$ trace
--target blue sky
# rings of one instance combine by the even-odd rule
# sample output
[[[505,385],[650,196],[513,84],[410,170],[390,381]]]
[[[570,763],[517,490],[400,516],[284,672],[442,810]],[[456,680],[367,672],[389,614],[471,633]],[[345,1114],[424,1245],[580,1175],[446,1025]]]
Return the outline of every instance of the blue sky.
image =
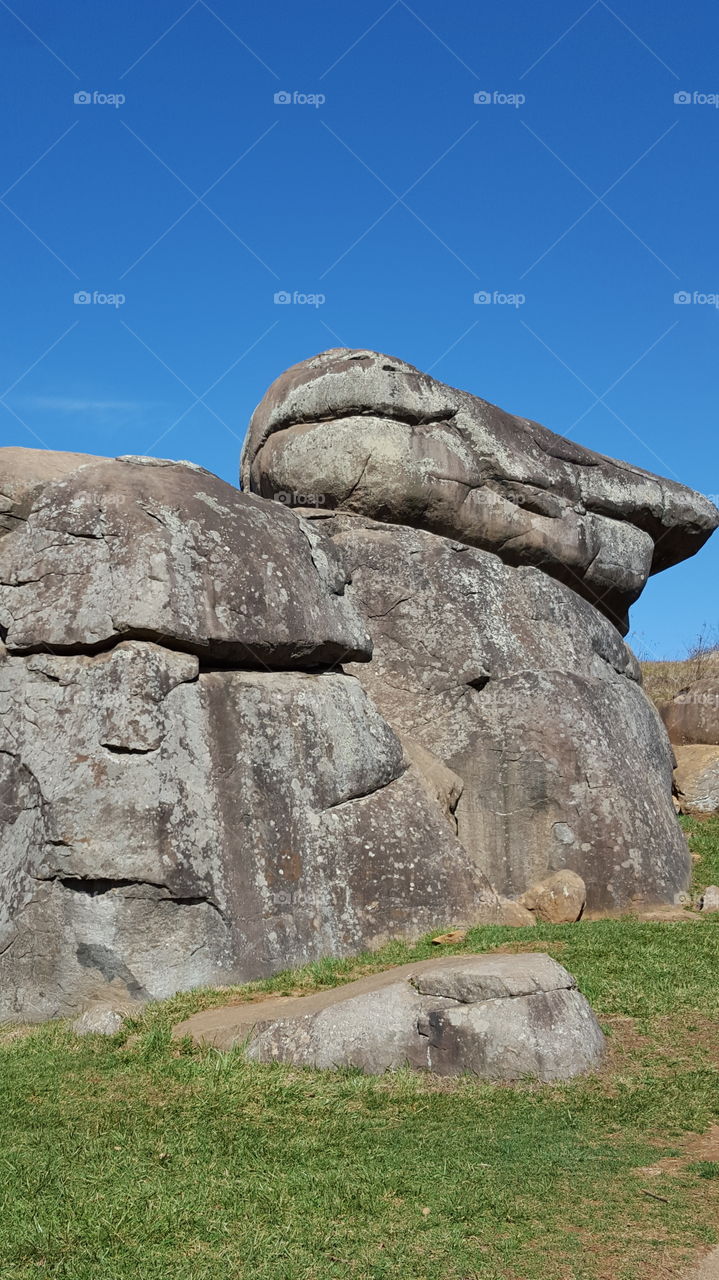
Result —
[[[719,291],[716,225],[719,9],[712,3],[569,3],[401,0],[346,6],[319,0],[244,6],[230,0],[74,1],[0,0],[1,94],[5,122],[1,211],[4,296],[0,350],[0,442],[107,454],[142,453],[191,458],[234,482],[247,419],[271,380],[289,365],[331,345],[366,346],[388,352],[592,447],[719,495],[719,439],[716,428],[718,309],[706,298]],[[651,581],[633,612],[632,641],[647,656],[681,656],[703,626],[715,627],[719,537],[696,558]],[[315,299],[276,304],[276,292]],[[77,292],[116,300],[75,303]]]

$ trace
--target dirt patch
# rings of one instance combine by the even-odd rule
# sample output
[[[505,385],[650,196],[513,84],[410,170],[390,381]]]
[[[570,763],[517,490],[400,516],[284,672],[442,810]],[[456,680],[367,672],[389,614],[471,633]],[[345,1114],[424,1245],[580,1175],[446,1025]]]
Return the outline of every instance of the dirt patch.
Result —
[[[560,954],[567,950],[567,943],[561,940],[553,941],[535,941],[503,943],[487,949],[493,954],[517,954],[539,952],[551,955]]]
[[[27,1038],[37,1033],[40,1028],[37,1024],[22,1024],[15,1026],[7,1026],[0,1028],[0,1048]]]
[[[685,1016],[670,1015],[652,1018],[650,1028],[646,1031],[640,1029],[636,1019],[623,1015],[603,1016],[600,1021],[609,1034],[608,1051],[600,1076],[608,1085],[647,1069],[655,1076],[673,1076],[677,1070],[696,1069],[719,1065],[719,1025],[715,1019],[693,1013],[690,1027]]]
[[[719,1163],[719,1125],[713,1125],[705,1134],[690,1134],[676,1144],[682,1149],[682,1155],[675,1157],[664,1157],[655,1164],[637,1169],[637,1176],[645,1178],[656,1178],[666,1174],[674,1174],[685,1171],[689,1165],[706,1162],[711,1163]]]

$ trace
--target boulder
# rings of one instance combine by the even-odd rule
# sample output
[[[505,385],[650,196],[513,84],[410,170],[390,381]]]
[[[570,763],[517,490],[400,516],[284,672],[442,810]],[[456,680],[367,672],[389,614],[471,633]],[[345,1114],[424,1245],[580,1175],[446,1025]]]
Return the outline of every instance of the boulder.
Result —
[[[90,1002],[167,997],[179,989],[259,978],[291,965],[354,952],[396,938],[414,938],[439,925],[498,921],[498,898],[404,758],[401,745],[357,681],[347,674],[204,669],[197,656],[133,639],[96,654],[0,655],[0,1017],[33,1020],[73,1014]]]
[[[569,972],[546,955],[493,955],[463,956],[408,965],[315,996],[242,1005],[193,1017],[173,1030],[177,1038],[189,1034],[198,1041],[223,1049],[242,1042],[250,1060],[328,1069],[355,1067],[373,1075],[407,1065],[447,1076],[470,1073],[489,1080],[513,1080],[530,1077],[545,1081],[570,1078],[600,1066],[605,1047],[604,1036],[591,1009]]]
[[[642,691],[638,663],[608,620],[572,590],[533,567],[506,565],[498,555],[418,529],[394,526],[343,513],[317,513],[308,521],[341,551],[352,580],[346,593],[366,621],[373,642],[373,661],[349,666],[403,741],[433,754],[462,782],[454,808],[458,837],[499,893],[515,899],[548,874],[568,867],[584,879],[591,910],[615,910],[674,901],[690,879],[689,854],[671,802],[673,754],[657,711]]]
[[[337,551],[280,504],[266,504],[190,464],[131,459],[96,461],[43,488],[20,527],[0,540],[0,623],[6,630],[6,646],[12,653],[51,649],[56,652],[91,652],[128,637],[151,639],[217,660],[273,668],[295,668],[369,658],[371,650],[365,627],[345,597],[346,574]]]
[[[714,813],[719,811],[719,747],[694,744],[674,747],[676,766],[674,777],[681,813]]]
[[[671,741],[677,745],[719,745],[719,682],[716,677],[709,677],[696,682],[690,687],[683,689],[667,704],[661,708],[661,714]]]
[[[371,350],[330,349],[289,369],[273,383],[253,415],[243,455],[241,475],[244,489],[302,504],[342,509],[390,523],[417,526],[502,555],[507,563],[540,565],[545,572],[572,586],[626,631],[626,611],[641,591],[648,575],[674,564],[697,551],[719,523],[719,512],[709,500],[678,484],[591,451],[530,420],[510,414],[476,396],[442,384],[403,361]]]
[[[519,902],[511,899],[500,898],[500,903],[502,915],[502,924],[511,927],[526,927],[536,926],[536,920],[535,915]]]
[[[700,908],[702,912],[710,913],[719,912],[719,886],[711,885],[704,890],[702,895]]]
[[[573,923],[581,918],[586,902],[586,887],[584,881],[574,871],[563,869],[545,878],[528,890],[521,898],[521,904],[541,921],[551,924]]]
[[[121,1030],[125,1019],[139,1012],[142,1007],[139,1003],[121,1003],[115,1002],[114,1004],[100,1003],[95,1003],[89,1006],[72,1024],[72,1031],[77,1035],[86,1035],[91,1034],[109,1036],[114,1035]]]

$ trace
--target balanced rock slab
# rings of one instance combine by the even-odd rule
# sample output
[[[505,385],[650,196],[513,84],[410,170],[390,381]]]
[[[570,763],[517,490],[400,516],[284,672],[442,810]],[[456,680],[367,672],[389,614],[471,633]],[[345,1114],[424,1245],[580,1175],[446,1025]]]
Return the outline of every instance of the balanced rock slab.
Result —
[[[446,1076],[468,1073],[490,1080],[515,1080],[530,1076],[545,1081],[566,1079],[599,1067],[605,1050],[604,1036],[592,1011],[569,972],[546,955],[496,955],[488,954],[410,964],[317,996],[245,1005],[195,1016],[174,1029],[177,1038],[187,1034],[223,1049],[242,1042],[250,1060],[331,1069],[354,1066],[372,1075],[407,1065]]]
[[[708,499],[676,483],[593,452],[531,420],[512,415],[474,395],[442,384],[404,361],[373,351],[340,348],[326,351],[287,370],[270,387],[254,414],[243,453],[242,486],[267,496],[316,494],[314,505],[339,508],[387,522],[421,527],[500,554],[511,564],[537,564],[579,592],[626,630],[626,610],[641,592],[647,576],[695,553],[719,523],[719,512]]]

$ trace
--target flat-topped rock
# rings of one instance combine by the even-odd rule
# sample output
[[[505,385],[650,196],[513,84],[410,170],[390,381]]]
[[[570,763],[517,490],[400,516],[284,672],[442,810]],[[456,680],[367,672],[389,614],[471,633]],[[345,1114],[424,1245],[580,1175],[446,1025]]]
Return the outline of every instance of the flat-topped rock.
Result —
[[[242,459],[242,486],[271,498],[279,493],[316,495],[315,505],[342,509],[392,523],[419,526],[498,553],[511,564],[536,564],[592,601],[624,630],[626,610],[640,593],[648,576],[695,553],[719,523],[719,512],[708,499],[679,484],[593,452],[531,420],[514,416],[474,395],[442,384],[406,362],[373,351],[341,349],[328,350],[289,369],[273,383],[253,415]]]
[[[372,1075],[407,1065],[443,1075],[474,1074],[489,1080],[515,1080],[527,1076],[545,1080],[566,1079],[599,1066],[604,1052],[604,1038],[596,1018],[568,971],[547,955],[493,955],[457,956],[409,964],[313,996],[248,1003],[198,1014],[173,1029],[174,1037],[186,1036],[224,1050],[243,1042],[249,1059],[329,1069],[354,1066]]]
[[[193,465],[141,460],[94,460],[42,489],[19,527],[0,541],[0,624],[7,629],[6,644],[10,651],[91,651],[123,639],[150,639],[229,663],[277,668],[304,668],[345,659],[368,660],[372,648],[364,625],[345,597],[346,575],[339,552],[279,504],[266,504]]]

